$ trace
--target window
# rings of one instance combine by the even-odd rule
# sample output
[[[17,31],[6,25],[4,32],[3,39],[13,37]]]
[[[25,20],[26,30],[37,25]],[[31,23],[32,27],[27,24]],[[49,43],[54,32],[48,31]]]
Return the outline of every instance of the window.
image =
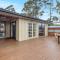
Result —
[[[4,37],[5,35],[5,26],[3,22],[0,22],[0,38]]]
[[[32,37],[32,23],[29,23],[28,26],[28,36],[31,37]]]
[[[0,23],[0,31],[4,31],[4,23]]]
[[[36,36],[36,24],[33,24],[33,36]]]
[[[45,24],[41,23],[39,26],[39,36],[43,36],[45,31],[44,32],[45,28]]]

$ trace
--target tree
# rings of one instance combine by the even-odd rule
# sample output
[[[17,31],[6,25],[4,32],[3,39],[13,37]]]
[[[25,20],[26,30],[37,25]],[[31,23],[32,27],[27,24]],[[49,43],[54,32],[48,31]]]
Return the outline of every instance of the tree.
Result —
[[[58,21],[58,17],[54,16],[53,17],[53,21]]]
[[[14,5],[9,5],[9,6],[5,8],[7,10],[13,12],[15,12],[15,10],[13,6]]]
[[[24,11],[25,14],[29,16],[36,17],[36,18],[43,15],[44,11],[43,7],[44,5],[48,0],[26,0],[28,1],[24,3],[24,8],[21,10]]]
[[[56,9],[59,14],[60,14],[60,2],[58,0],[57,2]]]
[[[53,15],[53,12],[55,12],[56,13],[56,10],[59,10],[60,9],[59,5],[60,5],[60,3],[57,0],[55,0],[57,4],[57,5],[56,4],[54,4],[54,1],[53,0],[50,0],[47,2],[47,6],[49,6],[49,10],[50,10],[50,18],[49,18],[49,21],[52,21],[53,22],[53,21],[57,21],[58,20],[58,17]],[[55,7],[54,5],[56,5]],[[58,8],[58,9],[57,9]]]

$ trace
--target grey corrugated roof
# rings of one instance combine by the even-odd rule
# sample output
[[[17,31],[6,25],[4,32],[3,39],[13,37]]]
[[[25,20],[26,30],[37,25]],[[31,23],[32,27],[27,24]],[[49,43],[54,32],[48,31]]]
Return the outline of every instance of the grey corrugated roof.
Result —
[[[2,8],[0,8],[0,12],[3,12],[15,15],[24,17],[29,18],[34,20],[43,22],[47,22],[47,21],[40,19],[32,17],[22,15],[18,13],[6,10]]]
[[[9,14],[19,15],[19,13],[14,12],[6,10],[2,8],[0,8],[1,13],[2,12],[11,13]]]

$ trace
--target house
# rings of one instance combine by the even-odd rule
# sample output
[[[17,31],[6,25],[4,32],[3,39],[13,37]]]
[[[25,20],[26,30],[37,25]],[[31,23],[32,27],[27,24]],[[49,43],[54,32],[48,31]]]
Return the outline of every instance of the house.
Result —
[[[54,21],[52,18],[52,25],[51,23],[49,24],[48,25],[48,35],[51,36],[55,36],[56,33],[60,33],[60,19],[58,18],[57,20],[57,17]]]
[[[51,36],[55,36],[56,33],[60,33],[60,24],[50,24],[48,27],[48,35]]]
[[[44,24],[45,25],[44,28],[45,28],[44,31],[44,36],[48,36],[48,25],[46,21],[39,19],[31,17],[20,15],[19,13],[15,13],[14,11],[14,13],[4,9],[0,8],[0,38],[12,38],[18,41],[22,41],[30,39],[37,38],[39,37],[39,26],[40,24]]]

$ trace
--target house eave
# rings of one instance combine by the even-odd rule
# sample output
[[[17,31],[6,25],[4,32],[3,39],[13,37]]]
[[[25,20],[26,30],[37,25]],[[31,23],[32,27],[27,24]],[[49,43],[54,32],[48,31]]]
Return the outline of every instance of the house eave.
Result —
[[[32,17],[26,16],[24,16],[18,13],[9,11],[4,9],[0,8],[0,16],[5,16],[14,18],[21,19],[25,19],[35,21],[41,23],[47,23],[47,21],[40,19]]]

